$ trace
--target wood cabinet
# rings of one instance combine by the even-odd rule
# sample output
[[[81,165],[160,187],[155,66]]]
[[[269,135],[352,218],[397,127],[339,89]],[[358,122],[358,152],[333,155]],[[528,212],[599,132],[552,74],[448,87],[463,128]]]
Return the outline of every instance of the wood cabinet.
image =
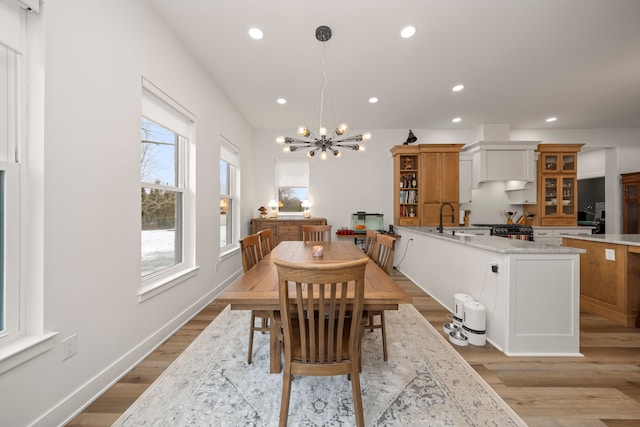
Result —
[[[539,144],[537,150],[540,154],[538,160],[538,196],[537,200],[540,225],[545,226],[577,226],[577,218],[578,195],[577,186],[577,169],[578,153],[584,144]]]
[[[406,146],[402,145],[393,147],[391,150],[394,160],[394,224],[404,226],[415,226],[420,225],[420,192],[419,181],[420,175],[419,146]]]
[[[597,314],[625,326],[633,326],[640,327],[640,289],[638,285],[640,281],[640,248],[636,242],[614,241],[604,241],[596,236],[592,239],[564,238],[563,245],[587,250],[580,256],[580,309],[585,312]]]
[[[302,225],[326,225],[326,219],[322,218],[290,218],[268,218],[264,219],[258,218],[251,219],[252,232],[253,234],[265,229],[271,229],[272,241],[272,247],[283,241],[298,241],[302,240]]]
[[[438,225],[440,209],[443,203],[448,202],[453,206],[453,212],[446,206],[443,218],[443,224],[449,226],[458,226],[459,188],[459,152],[464,144],[422,144],[414,146],[404,145],[392,147],[391,152],[394,158],[394,224],[407,226],[416,225]],[[455,218],[451,222],[451,214]]]
[[[623,234],[640,234],[640,222],[638,218],[638,213],[640,201],[640,172],[632,173],[622,174],[623,196]]]

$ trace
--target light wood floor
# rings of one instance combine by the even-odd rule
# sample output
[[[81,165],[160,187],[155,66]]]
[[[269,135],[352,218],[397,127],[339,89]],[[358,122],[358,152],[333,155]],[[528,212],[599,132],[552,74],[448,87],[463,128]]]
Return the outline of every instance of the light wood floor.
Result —
[[[454,347],[514,410],[530,426],[552,427],[557,426],[585,427],[596,426],[625,427],[640,426],[640,329],[619,326],[598,316],[581,313],[581,351],[584,357],[508,357],[489,345],[483,346]],[[70,422],[67,426],[110,426],[226,306],[213,302],[124,377]],[[413,298],[413,304],[440,332],[442,323],[448,321],[448,311],[395,269],[393,277]]]

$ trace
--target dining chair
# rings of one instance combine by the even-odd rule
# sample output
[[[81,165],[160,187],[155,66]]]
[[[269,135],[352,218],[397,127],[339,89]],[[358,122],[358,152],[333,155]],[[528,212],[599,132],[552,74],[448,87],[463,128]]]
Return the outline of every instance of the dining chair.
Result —
[[[364,281],[365,269],[369,259],[363,258],[359,260],[324,264],[313,264],[295,263],[278,259],[274,259],[278,274],[279,299],[280,311],[276,315],[276,321],[282,325],[283,331],[284,355],[283,383],[279,426],[286,426],[287,422],[293,376],[332,376],[346,374],[351,381],[355,415],[357,426],[364,426],[364,422],[360,381],[360,343],[364,325],[363,312]]]
[[[322,242],[331,240],[331,225],[303,225],[302,229],[303,233],[303,241],[308,242]]]
[[[378,233],[376,230],[367,229],[364,243],[363,250],[371,259],[374,259],[374,254],[376,238]]]
[[[245,237],[239,241],[241,249],[243,270],[246,272],[256,265],[263,257],[261,250],[259,234],[253,234]],[[252,359],[253,341],[254,333],[257,331],[262,333],[269,332],[272,314],[268,311],[258,310],[251,310],[249,343],[247,363],[251,365]],[[259,326],[256,326],[256,318],[260,321]]]
[[[384,271],[389,275],[391,274],[393,267],[395,247],[396,239],[390,236],[384,234],[378,233],[376,237],[375,248],[373,252],[373,261]],[[370,310],[365,313],[365,315],[368,319],[368,326],[371,332],[375,329],[381,329],[383,349],[383,357],[384,361],[388,361],[388,354],[384,310]],[[380,317],[380,323],[375,323],[376,317]]]
[[[272,247],[271,229],[270,228],[261,230],[257,233],[259,237],[261,253],[262,257],[266,256],[271,251]]]

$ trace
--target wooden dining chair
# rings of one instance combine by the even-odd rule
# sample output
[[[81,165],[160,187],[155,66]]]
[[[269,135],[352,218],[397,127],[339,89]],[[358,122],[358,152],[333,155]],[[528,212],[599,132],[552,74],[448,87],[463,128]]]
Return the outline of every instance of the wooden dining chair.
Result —
[[[257,233],[259,237],[260,243],[261,255],[263,257],[270,253],[273,246],[272,243],[272,238],[271,229],[270,228],[261,230]]]
[[[308,242],[322,242],[331,240],[331,225],[303,225],[302,229],[303,233],[303,241]]]
[[[332,376],[346,374],[351,381],[355,415],[357,426],[364,426],[364,422],[360,381],[360,343],[364,324],[362,319],[365,269],[369,259],[364,258],[354,261],[324,264],[314,264],[294,263],[278,259],[274,260],[278,273],[280,312],[276,314],[276,319],[283,327],[284,361],[282,395],[279,426],[287,426],[287,421],[293,376]]]
[[[243,270],[246,272],[257,264],[263,257],[260,244],[260,238],[259,234],[253,234],[245,237],[239,241],[241,249]],[[251,365],[252,359],[253,339],[255,331],[263,333],[269,332],[272,313],[268,311],[258,310],[251,310],[249,343],[247,363]],[[256,319],[259,319],[259,325],[256,327]]]
[[[375,248],[373,252],[373,261],[384,271],[389,275],[391,274],[393,267],[395,247],[396,239],[390,236],[384,234],[378,233],[376,237]],[[375,329],[381,329],[383,349],[383,357],[384,361],[388,361],[388,355],[384,310],[370,310],[365,313],[365,317],[368,318],[368,326],[371,332]],[[376,317],[380,317],[380,323],[375,323]]]
[[[378,232],[374,230],[367,229],[364,243],[363,250],[371,259],[374,259],[374,253],[375,249],[376,239]]]

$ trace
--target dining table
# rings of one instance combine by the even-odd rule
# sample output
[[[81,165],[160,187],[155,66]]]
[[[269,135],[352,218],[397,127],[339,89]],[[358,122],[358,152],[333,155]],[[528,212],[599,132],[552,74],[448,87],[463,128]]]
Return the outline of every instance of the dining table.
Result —
[[[275,318],[272,314],[279,311],[278,273],[273,260],[277,259],[308,264],[329,263],[351,261],[369,257],[351,241],[308,242],[300,241],[283,241],[276,246],[253,267],[233,281],[215,300],[221,303],[229,304],[231,310],[259,310],[272,312],[271,320]],[[405,291],[370,258],[365,270],[363,310],[397,310],[400,304],[410,304],[412,300],[410,295]],[[281,348],[279,326],[273,320],[270,324],[270,373],[281,372]],[[322,255],[317,257],[321,245]]]

